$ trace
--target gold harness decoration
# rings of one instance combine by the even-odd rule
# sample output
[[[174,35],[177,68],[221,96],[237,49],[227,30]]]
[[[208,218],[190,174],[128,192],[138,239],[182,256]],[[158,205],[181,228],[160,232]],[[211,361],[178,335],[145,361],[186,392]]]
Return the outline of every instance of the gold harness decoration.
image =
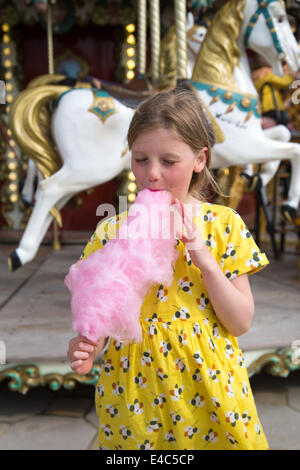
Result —
[[[208,116],[212,126],[216,141],[216,143],[221,143],[225,141],[225,136],[221,128],[217,122],[217,121],[211,112],[209,108],[211,104],[210,102],[208,107],[203,100],[198,92],[197,88],[197,84],[192,82],[188,82],[189,86],[196,95],[201,104]]]
[[[118,113],[115,107],[114,98],[105,91],[101,90],[93,90],[94,98],[92,106],[87,110],[95,114],[101,119],[102,123],[105,123],[106,119],[113,114]]]

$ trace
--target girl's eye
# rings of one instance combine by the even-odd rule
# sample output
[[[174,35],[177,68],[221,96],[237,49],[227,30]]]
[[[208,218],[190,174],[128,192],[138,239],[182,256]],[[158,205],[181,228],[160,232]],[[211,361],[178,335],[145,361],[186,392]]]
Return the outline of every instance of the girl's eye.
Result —
[[[144,162],[147,160],[145,159],[136,159],[134,160],[138,163]]]
[[[176,163],[175,161],[164,160],[164,163],[168,165],[172,165]]]

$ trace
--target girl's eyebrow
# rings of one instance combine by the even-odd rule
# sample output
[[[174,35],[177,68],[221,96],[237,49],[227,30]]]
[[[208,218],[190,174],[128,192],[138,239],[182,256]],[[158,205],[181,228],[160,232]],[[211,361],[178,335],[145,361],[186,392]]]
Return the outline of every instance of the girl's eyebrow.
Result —
[[[160,155],[160,156],[164,158],[165,157],[180,158],[180,154],[169,152],[167,152]],[[137,149],[136,150],[132,150],[132,154],[137,154],[143,156],[147,156],[147,153],[141,150]]]
[[[181,155],[178,153],[174,152],[165,152],[167,153],[163,153],[159,156],[162,158],[175,158],[180,159]],[[143,151],[144,150],[134,149],[136,150],[132,150],[132,155],[144,157],[148,157],[148,153]]]
[[[180,154],[175,153],[171,152],[168,152],[161,155],[164,157],[171,157],[180,158]]]

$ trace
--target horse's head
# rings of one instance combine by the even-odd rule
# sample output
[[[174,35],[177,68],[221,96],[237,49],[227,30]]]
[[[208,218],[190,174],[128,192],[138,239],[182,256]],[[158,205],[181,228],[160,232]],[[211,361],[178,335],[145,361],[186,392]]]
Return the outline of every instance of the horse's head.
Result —
[[[188,79],[192,76],[193,69],[195,64],[195,61],[201,48],[206,35],[207,29],[204,25],[195,25],[194,18],[193,14],[189,12],[187,16],[186,29],[187,44],[188,56]]]
[[[300,67],[300,58],[298,45],[290,27],[282,0],[246,0],[244,11],[244,21],[241,31],[245,47],[253,50],[264,57],[270,64],[275,75],[283,75],[282,61],[286,62],[291,70],[295,73]]]
[[[190,48],[196,56],[198,53],[204,40],[207,30],[206,26],[200,25],[195,25],[194,21],[194,17],[192,13],[190,11],[187,15],[186,27],[187,41],[188,48]]]

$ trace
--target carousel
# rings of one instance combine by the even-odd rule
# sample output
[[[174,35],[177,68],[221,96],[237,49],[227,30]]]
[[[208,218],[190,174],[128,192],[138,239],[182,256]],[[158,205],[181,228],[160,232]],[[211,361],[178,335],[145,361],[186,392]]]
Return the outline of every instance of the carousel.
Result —
[[[30,1],[7,0],[1,5],[0,126],[1,177],[0,182],[1,210],[0,219],[1,283],[0,332],[0,382],[6,381],[10,390],[25,394],[33,387],[48,386],[53,390],[74,388],[78,382],[95,386],[99,377],[101,357],[87,376],[76,374],[71,370],[66,354],[69,341],[73,336],[69,293],[64,285],[64,279],[70,265],[75,263],[98,223],[105,215],[105,204],[114,205],[118,214],[120,197],[127,208],[136,200],[137,188],[130,164],[130,154],[126,140],[128,126],[138,104],[156,91],[181,86],[190,88],[202,103],[214,129],[216,143],[212,150],[211,168],[225,196],[212,197],[212,202],[228,205],[239,212],[270,260],[270,266],[250,280],[257,309],[251,330],[238,338],[250,377],[264,369],[271,374],[286,377],[300,366],[300,264],[299,257],[300,223],[299,210],[300,188],[300,87],[300,8],[297,2],[278,0],[196,0],[188,1],[150,0],[92,0],[78,3],[72,0]],[[267,87],[273,101],[271,107],[265,104]]]

